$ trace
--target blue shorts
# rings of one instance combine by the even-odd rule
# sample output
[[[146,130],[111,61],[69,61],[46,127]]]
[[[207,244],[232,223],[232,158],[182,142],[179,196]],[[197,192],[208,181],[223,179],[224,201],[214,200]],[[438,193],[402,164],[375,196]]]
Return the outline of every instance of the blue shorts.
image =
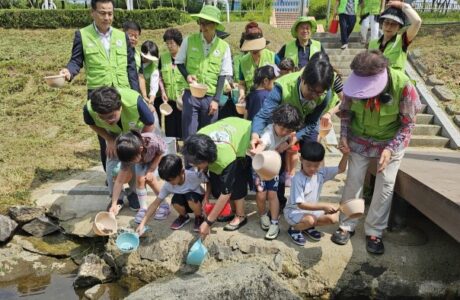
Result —
[[[134,167],[134,169],[136,177],[139,176],[145,176],[147,172],[148,168],[150,164],[144,164],[136,163]]]
[[[254,187],[257,192],[256,182],[259,181],[260,183],[259,185],[262,187],[263,191],[272,191],[276,192],[278,191],[279,181],[279,176],[275,176],[272,180],[267,181],[261,180],[257,173],[253,170],[252,171],[253,173]]]

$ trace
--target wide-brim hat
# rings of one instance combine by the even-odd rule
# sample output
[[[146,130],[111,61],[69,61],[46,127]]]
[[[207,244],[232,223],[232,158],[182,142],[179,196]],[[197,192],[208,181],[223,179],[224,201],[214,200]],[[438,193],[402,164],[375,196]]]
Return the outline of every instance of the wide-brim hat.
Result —
[[[146,59],[150,61],[155,62],[159,60],[158,57],[154,56],[149,53],[145,54],[141,52],[141,56]]]
[[[376,97],[378,95],[386,88],[388,81],[388,73],[386,68],[379,73],[374,75],[366,76],[359,75],[354,72],[352,72],[345,83],[343,87],[343,92],[346,96],[357,99],[364,99]]]
[[[216,23],[217,25],[216,29],[222,31],[226,30],[225,29],[225,28],[220,20],[221,14],[220,10],[216,7],[211,5],[204,5],[201,10],[199,14],[194,14],[190,17],[194,20],[203,19]]]
[[[401,25],[401,27],[404,27],[406,24],[406,17],[403,11],[400,9],[394,7],[390,7],[383,11],[383,12],[379,18],[379,22],[383,22],[384,19],[389,19],[394,21]]]
[[[246,52],[247,51],[256,51],[264,49],[267,46],[268,42],[264,37],[258,37],[260,38],[252,39],[248,39],[244,40],[241,50],[242,51]]]
[[[297,28],[300,23],[309,23],[311,27],[312,34],[314,34],[316,32],[317,28],[317,23],[314,17],[302,16],[298,18],[292,26],[291,29],[291,35],[295,38],[297,38]]]

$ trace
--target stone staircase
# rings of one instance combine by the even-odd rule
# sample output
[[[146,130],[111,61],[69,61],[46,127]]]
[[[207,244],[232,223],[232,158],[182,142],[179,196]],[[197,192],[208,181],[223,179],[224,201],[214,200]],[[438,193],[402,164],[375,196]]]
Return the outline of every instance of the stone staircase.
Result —
[[[344,50],[340,49],[340,34],[333,35],[328,33],[316,33],[314,38],[320,41],[328,54],[332,65],[342,76],[344,83],[351,72],[349,66],[355,55],[364,50],[363,46],[359,41],[360,38],[358,33],[352,33],[349,41],[348,48]],[[411,147],[446,147],[449,142],[448,138],[441,136],[442,126],[434,124],[434,116],[428,113],[426,106],[424,103],[422,110],[417,116],[416,126],[415,127],[410,144]],[[340,122],[338,118],[334,118],[334,129],[338,135],[340,131]]]

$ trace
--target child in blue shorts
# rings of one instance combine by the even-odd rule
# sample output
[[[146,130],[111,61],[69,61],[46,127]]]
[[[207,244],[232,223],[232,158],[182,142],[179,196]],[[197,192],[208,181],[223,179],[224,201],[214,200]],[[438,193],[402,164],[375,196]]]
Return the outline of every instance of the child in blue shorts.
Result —
[[[317,225],[326,225],[338,222],[338,209],[333,205],[319,202],[320,193],[324,182],[333,179],[337,174],[345,172],[347,165],[348,155],[344,154],[338,166],[332,167],[321,167],[325,154],[324,146],[317,142],[305,142],[301,148],[301,170],[293,177],[289,200],[284,209],[284,216],[290,227],[288,232],[294,243],[303,247],[306,241],[303,233],[310,237],[308,230]]]
[[[280,153],[285,151],[297,142],[295,132],[299,127],[302,121],[298,110],[294,107],[288,104],[282,104],[273,113],[272,117],[273,123],[267,126],[262,133],[258,146],[253,150],[251,150],[251,154],[256,154],[266,150],[275,150]],[[279,202],[277,194],[279,180],[278,176],[269,181],[264,181],[259,178],[257,174],[253,171],[254,182],[256,189],[256,201],[260,218],[261,228],[266,231],[265,239],[272,240],[278,236],[279,232]],[[268,198],[271,218],[267,215],[265,203]]]

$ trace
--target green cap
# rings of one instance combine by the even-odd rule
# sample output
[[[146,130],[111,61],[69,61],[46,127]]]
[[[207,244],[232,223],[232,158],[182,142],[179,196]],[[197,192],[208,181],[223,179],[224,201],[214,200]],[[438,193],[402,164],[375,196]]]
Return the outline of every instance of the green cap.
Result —
[[[224,31],[225,27],[220,23],[222,23],[220,20],[221,14],[220,10],[216,7],[211,5],[204,5],[199,14],[195,14],[191,15],[191,18],[195,20],[202,19],[204,19],[215,23],[218,24],[216,28],[217,30]]]
[[[291,35],[295,38],[297,39],[297,28],[300,23],[309,23],[311,27],[312,33],[313,34],[315,33],[317,29],[317,25],[316,21],[314,17],[304,16],[300,16],[295,22],[291,28]]]

